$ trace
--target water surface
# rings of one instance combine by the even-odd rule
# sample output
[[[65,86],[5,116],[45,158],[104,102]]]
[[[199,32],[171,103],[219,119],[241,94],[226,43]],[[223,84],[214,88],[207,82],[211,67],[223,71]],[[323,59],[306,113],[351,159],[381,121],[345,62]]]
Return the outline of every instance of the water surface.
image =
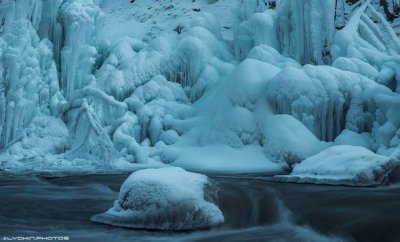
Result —
[[[4,236],[69,236],[71,241],[219,241],[381,241],[400,241],[400,185],[366,188],[280,183],[272,182],[257,176],[212,177],[219,186],[219,205],[224,214],[226,223],[219,227],[209,230],[190,232],[171,232],[147,231],[119,228],[90,222],[90,216],[103,212],[111,207],[118,194],[119,187],[128,175],[100,175],[72,176],[60,178],[47,178],[31,176],[9,176],[1,175],[0,180],[0,239]]]

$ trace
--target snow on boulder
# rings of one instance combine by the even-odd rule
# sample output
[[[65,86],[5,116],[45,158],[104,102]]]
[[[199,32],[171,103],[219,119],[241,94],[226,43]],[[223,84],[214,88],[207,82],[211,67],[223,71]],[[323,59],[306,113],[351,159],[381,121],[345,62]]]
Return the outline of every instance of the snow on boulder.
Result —
[[[369,186],[378,185],[387,179],[388,175],[396,166],[395,160],[389,157],[378,155],[367,149],[359,146],[339,145],[341,146],[334,146],[325,150],[314,156],[310,157],[294,167],[290,175],[279,175],[274,177],[275,180],[291,182],[337,185],[362,186]]]
[[[121,187],[118,200],[115,201],[114,206],[104,213],[92,216],[91,220],[95,222],[118,226],[142,229],[173,230],[192,230],[212,227],[224,222],[224,217],[221,211],[215,203],[217,196],[217,189],[205,175],[188,172],[181,168],[171,167],[165,168],[140,170],[130,175]]]

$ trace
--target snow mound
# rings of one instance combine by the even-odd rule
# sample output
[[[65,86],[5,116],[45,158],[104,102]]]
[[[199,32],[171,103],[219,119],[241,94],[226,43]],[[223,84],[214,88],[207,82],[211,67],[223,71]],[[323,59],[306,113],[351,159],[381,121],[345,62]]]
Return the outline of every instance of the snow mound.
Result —
[[[365,148],[357,146],[339,145],[327,149],[314,156],[310,157],[294,167],[293,172],[289,175],[279,175],[274,177],[274,179],[281,181],[305,183],[310,183],[336,185],[363,186],[368,186],[379,185],[387,178],[389,174],[396,166],[396,162],[392,158],[378,155]]]
[[[329,144],[321,141],[298,120],[289,115],[269,115],[265,118],[264,125],[264,142],[263,151],[273,160],[282,163],[287,164],[289,167],[311,156],[316,154],[329,146]]]
[[[188,172],[180,168],[167,167],[167,168],[141,170],[131,174],[121,187],[118,200],[116,200],[113,207],[104,213],[93,216],[91,220],[96,222],[125,227],[145,229],[170,230],[189,230],[207,228],[223,223],[224,219],[222,212],[215,203],[217,196],[217,189],[205,175]]]

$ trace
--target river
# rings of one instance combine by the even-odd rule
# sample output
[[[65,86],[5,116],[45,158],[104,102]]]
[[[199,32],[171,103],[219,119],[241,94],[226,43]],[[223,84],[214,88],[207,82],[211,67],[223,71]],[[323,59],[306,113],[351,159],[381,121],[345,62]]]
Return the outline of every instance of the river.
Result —
[[[189,232],[169,232],[134,230],[114,227],[90,222],[90,216],[103,212],[111,207],[118,194],[119,187],[128,175],[92,175],[51,178],[32,176],[15,176],[1,174],[0,179],[0,240],[14,236],[68,236],[70,241],[215,241],[342,241],[400,241],[400,185],[394,185],[378,187],[352,187],[281,183],[273,182],[257,175],[237,176],[215,176],[211,178],[219,185],[219,195],[218,204],[223,212],[226,222],[220,227],[208,230]]]

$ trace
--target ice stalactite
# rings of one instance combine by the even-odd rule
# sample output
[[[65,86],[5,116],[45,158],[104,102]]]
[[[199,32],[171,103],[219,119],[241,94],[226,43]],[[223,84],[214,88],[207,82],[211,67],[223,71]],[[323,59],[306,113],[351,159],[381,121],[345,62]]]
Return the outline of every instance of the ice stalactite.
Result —
[[[329,53],[330,45],[333,40],[335,31],[334,26],[335,2],[332,0],[327,1],[311,0],[306,0],[304,1],[284,1],[281,6],[277,9],[279,16],[277,20],[279,24],[278,29],[278,37],[281,43],[279,49],[281,53],[294,59],[303,64],[311,63],[320,64],[330,64],[330,58]]]
[[[333,141],[340,134],[343,129],[348,129],[358,133],[367,132],[371,132],[375,116],[377,105],[374,100],[374,94],[379,93],[390,95],[390,90],[377,84],[371,80],[356,74],[351,74],[329,67],[322,67],[306,66],[301,69],[288,68],[274,78],[269,84],[267,97],[276,112],[281,113],[290,114],[299,120],[315,134],[320,139],[328,141]]]
[[[97,36],[101,23],[101,19],[103,15],[98,5],[92,0],[67,0],[61,5],[60,12],[64,29],[64,33],[65,37],[64,46],[61,53],[61,88],[67,99],[71,97],[72,93],[76,90],[86,86],[96,80],[92,73],[92,69],[96,61],[98,40]]]
[[[52,42],[55,62],[59,71],[60,71],[60,61],[61,50],[63,46],[63,28],[59,14],[59,10],[63,0],[42,0],[42,13],[39,28],[37,31],[40,38],[48,38]]]
[[[192,37],[188,37],[183,39],[181,43],[177,52],[167,61],[172,64],[166,72],[169,80],[171,81],[178,82],[183,87],[193,87],[200,74],[206,63],[205,57],[207,54],[208,49],[205,45],[200,39]]]
[[[311,63],[316,64],[329,64],[331,60],[330,57],[330,46],[333,41],[335,32],[335,3],[333,0],[325,1],[313,0],[291,1],[278,1],[274,9],[266,9],[259,6],[259,1],[243,1],[240,10],[237,16],[238,22],[238,26],[235,32],[235,40],[236,56],[240,59],[244,59],[252,48],[259,45],[265,44],[275,48],[284,55],[292,58],[303,64]]]
[[[24,19],[30,22],[37,33],[40,39],[48,38],[52,43],[54,47],[54,57],[57,65],[60,65],[60,53],[63,43],[63,28],[59,20],[59,9],[63,0],[18,0],[14,1],[4,1],[0,6],[0,17],[2,24],[2,29],[0,32],[6,31],[12,22],[17,20]]]
[[[38,29],[40,24],[41,19],[42,7],[42,1],[32,0],[20,1],[22,0],[18,0],[14,1],[7,1],[0,3],[0,7],[1,17],[4,27],[3,32],[10,28],[13,24],[13,22],[19,20],[24,19],[28,21],[32,24],[33,28]]]
[[[6,99],[6,85],[4,75],[4,66],[0,64],[0,141],[3,139],[1,139],[2,135],[4,126],[5,125],[6,117],[7,104]],[[0,37],[0,59],[2,59],[3,53],[3,48],[5,47],[6,43]],[[3,142],[0,142],[0,150],[3,146]]]

